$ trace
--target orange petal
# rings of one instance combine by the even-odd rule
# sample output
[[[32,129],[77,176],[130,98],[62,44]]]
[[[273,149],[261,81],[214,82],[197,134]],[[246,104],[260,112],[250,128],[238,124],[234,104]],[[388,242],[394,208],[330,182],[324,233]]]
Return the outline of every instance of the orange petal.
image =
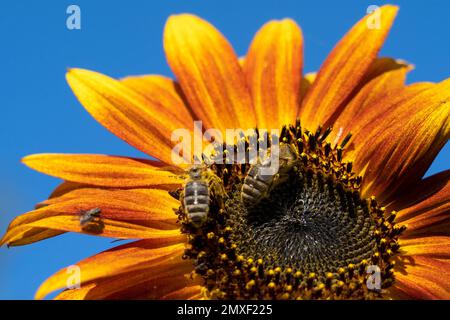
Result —
[[[405,68],[409,71],[414,70],[415,66],[401,59],[396,59],[388,57],[379,57],[374,61],[363,80],[361,86],[366,84],[373,79],[387,72],[388,72],[400,69],[405,69]]]
[[[146,186],[172,189],[180,185],[182,181],[175,173],[166,170],[173,170],[173,167],[164,167],[162,162],[123,157],[101,155],[75,154],[38,154],[25,157],[22,161],[28,166],[40,172],[66,180],[81,183],[99,186],[114,187],[142,187]]]
[[[362,129],[358,130],[353,140],[355,147],[355,170],[364,174],[362,196],[369,196],[373,194],[382,200],[387,202],[403,189],[418,183],[440,150],[450,138],[450,79],[436,85],[425,85],[419,86],[419,90],[407,88],[390,99],[382,99],[379,104],[387,104],[381,107],[385,111],[382,117],[373,117]],[[375,110],[378,104],[371,108]]]
[[[333,125],[333,130],[328,138],[334,143],[338,143],[350,133],[355,134],[355,130],[357,130],[357,124],[363,114],[371,111],[370,108],[379,100],[390,95],[404,87],[407,73],[411,67],[405,64],[400,64],[400,67],[386,71],[373,78],[366,84],[362,88],[352,99],[339,116]]]
[[[167,113],[167,109],[173,107],[164,105],[155,98],[151,101],[141,94],[118,81],[96,72],[80,69],[70,69],[66,76],[67,80],[73,91],[81,103],[94,118],[114,134],[138,149],[168,164],[172,162],[172,145],[171,136],[174,129],[186,128],[186,121],[180,121],[179,118],[173,116],[173,111]]]
[[[84,187],[88,187],[89,185],[73,182],[68,181],[64,181],[56,187],[50,195],[49,198],[54,198],[59,197],[71,191]]]
[[[162,230],[145,227],[137,224],[133,224],[109,219],[102,219],[100,225],[96,225],[88,230],[80,227],[79,220],[72,215],[57,215],[35,221],[25,225],[9,229],[1,241],[0,246],[6,243],[10,246],[14,246],[31,243],[30,237],[27,237],[30,228],[37,229],[45,228],[65,232],[76,232],[113,238],[130,239],[136,239],[140,238],[144,239],[163,238],[180,239],[179,230]]]
[[[123,245],[103,252],[81,261],[76,264],[80,271],[80,285],[84,286],[104,278],[122,276],[123,280],[131,282],[130,276],[125,277],[124,274],[134,274],[145,273],[145,270],[152,271],[156,275],[158,270],[163,270],[180,264],[181,257],[184,251],[184,244],[160,239],[154,239],[150,240],[142,240]],[[49,278],[41,285],[36,294],[36,299],[41,299],[52,292],[66,287],[71,274],[64,268],[53,275]]]
[[[206,128],[215,128],[223,132],[227,128],[239,128],[244,129],[255,128],[256,120],[249,91],[246,85],[245,78],[236,55],[228,41],[209,23],[195,16],[187,14],[181,14],[169,18],[166,24],[164,34],[164,46],[168,62],[179,82],[188,102],[197,117],[203,121]]]
[[[279,129],[282,125],[295,123],[300,101],[300,89],[303,61],[303,37],[300,29],[295,22],[289,19],[285,19],[281,21],[272,21],[264,25],[255,36],[249,49],[243,69],[246,74],[256,112],[258,127],[266,129]]]
[[[445,235],[450,235],[450,180],[447,179],[446,185],[426,199],[410,207],[404,209],[399,212],[397,216],[398,221],[403,223],[408,226],[407,230],[402,234],[402,237],[408,237],[427,236],[440,234]]]
[[[325,61],[318,73],[317,77],[307,95],[303,103],[300,114],[303,125],[313,130],[320,125],[329,126],[342,110],[345,105],[347,99],[367,74],[379,51],[389,31],[398,10],[396,6],[385,5],[371,15],[363,18],[352,28],[336,46]],[[380,20],[379,28],[370,28],[368,27],[377,14],[379,14]]]
[[[58,198],[54,198],[48,201],[45,206],[15,218],[10,225],[0,244],[17,245],[30,243],[45,238],[46,233],[42,234],[43,228],[52,230],[56,233],[70,231],[119,238],[154,238],[158,237],[173,238],[180,238],[176,223],[176,217],[174,210],[178,208],[179,203],[164,191],[150,189],[116,190],[88,189],[74,190]],[[101,209],[100,217],[83,229],[80,225],[80,213],[94,208]],[[48,236],[55,236],[50,232]]]
[[[450,276],[448,272],[450,266],[450,262],[446,260],[431,259],[427,257],[417,256],[407,263],[404,270],[396,270],[395,274],[396,280],[395,285],[396,289],[402,292],[413,299],[450,299]]]
[[[33,227],[21,226],[16,229],[9,229],[0,242],[0,246],[7,244],[8,247],[15,246],[21,246],[31,244],[42,240],[51,238],[65,233],[65,231]]]
[[[409,239],[400,239],[399,242],[402,250],[406,252],[405,255],[412,256],[425,256],[430,258],[443,259],[450,259],[450,237],[442,236],[432,236],[430,237],[421,237]]]
[[[317,75],[317,73],[313,72],[305,74],[301,79],[300,88],[300,97],[305,97],[307,93],[310,89]]]
[[[176,291],[170,293],[162,297],[162,299],[167,300],[196,300],[201,298],[202,296],[201,289],[202,291],[202,286],[198,285],[194,286],[185,287]]]
[[[141,76],[131,76],[121,79],[121,82],[126,86],[134,90],[146,98],[151,105],[162,105],[166,113],[170,113],[170,117],[176,118],[179,123],[184,123],[182,128],[186,128],[190,129],[193,128],[193,118],[190,109],[188,108],[180,95],[182,93],[179,84],[169,78],[158,75],[145,75]]]

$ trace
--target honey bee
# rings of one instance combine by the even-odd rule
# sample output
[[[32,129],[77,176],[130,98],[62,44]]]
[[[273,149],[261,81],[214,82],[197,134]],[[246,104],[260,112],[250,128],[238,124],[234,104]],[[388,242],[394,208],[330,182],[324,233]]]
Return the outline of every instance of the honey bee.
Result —
[[[290,144],[284,143],[280,143],[279,152],[279,166],[277,171],[272,174],[263,174],[262,169],[271,167],[271,156],[269,155],[264,158],[260,163],[252,165],[249,170],[244,180],[241,190],[241,200],[248,208],[257,205],[263,198],[267,197],[274,188],[288,179],[290,170],[300,161],[296,151]]]
[[[81,227],[85,227],[90,223],[94,221],[94,219],[100,217],[101,209],[99,208],[94,208],[86,211],[82,211],[80,215],[80,225]]]
[[[220,199],[226,193],[219,177],[216,176],[212,170],[203,165],[195,165],[188,171],[188,177],[185,183],[181,196],[183,205],[187,218],[194,226],[199,227],[205,222],[209,212],[211,199],[211,194],[216,194]]]

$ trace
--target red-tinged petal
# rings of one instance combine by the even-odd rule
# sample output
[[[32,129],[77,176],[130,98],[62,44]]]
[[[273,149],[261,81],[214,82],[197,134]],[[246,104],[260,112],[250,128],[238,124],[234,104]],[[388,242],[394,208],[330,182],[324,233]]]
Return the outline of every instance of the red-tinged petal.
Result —
[[[436,85],[428,85],[424,84],[406,88],[397,93],[392,99],[383,99],[371,108],[376,111],[378,105],[385,111],[381,116],[375,112],[358,123],[362,127],[357,130],[353,142],[355,149],[350,155],[354,158],[354,169],[364,176],[362,191],[364,197],[375,195],[382,201],[388,203],[403,191],[418,183],[431,164],[437,154],[447,141],[450,135],[450,79]]]
[[[450,267],[450,261],[444,261],[437,259],[431,259],[427,257],[419,256],[415,256],[400,267],[402,269],[396,268],[395,273],[396,280],[395,284],[395,288],[412,299],[437,299],[441,300],[450,298],[450,277],[448,271]]]
[[[247,54],[243,69],[246,74],[256,112],[258,128],[271,129],[280,129],[284,124],[294,124],[300,104],[300,86],[302,74],[303,58],[303,39],[301,31],[297,24],[288,18],[281,21],[272,21],[264,25],[255,36]]]
[[[379,100],[390,96],[397,91],[405,86],[406,75],[410,68],[408,65],[402,65],[402,67],[397,68],[384,72],[373,78],[356,94],[338,117],[333,126],[333,130],[328,138],[335,144],[338,143],[350,133],[355,134],[358,126],[359,119],[366,113],[373,112],[369,109]]]
[[[62,232],[75,232],[107,237],[113,238],[130,239],[152,239],[159,238],[180,239],[180,233],[178,229],[170,230],[164,230],[147,227],[137,224],[108,219],[101,219],[100,221],[83,228],[80,224],[79,218],[69,215],[56,215],[34,221],[25,225],[21,225],[9,229],[0,242],[0,245],[8,244],[10,246],[14,246],[25,243],[30,243],[31,239],[27,237],[31,229],[40,229],[44,228]]]
[[[401,236],[405,238],[424,236],[438,235],[438,234],[450,236],[450,180],[447,179],[446,185],[424,200],[410,207],[404,209],[398,212],[397,217],[398,221],[408,226],[406,231]]]
[[[177,218],[174,212],[179,206],[179,202],[170,196],[166,191],[153,189],[109,190],[101,189],[85,188],[71,191],[60,197],[50,199],[43,203],[40,208],[18,217],[12,221],[0,244],[16,245],[44,239],[46,235],[54,236],[53,234],[70,231],[122,238],[153,238],[159,235],[166,237],[178,237],[178,232],[176,222]],[[83,228],[80,224],[80,215],[93,208],[100,208],[100,217],[91,224]],[[42,233],[42,227],[54,231],[49,233]]]
[[[336,46],[330,54],[320,69],[316,78],[304,101],[299,115],[301,118],[303,125],[311,130],[315,130],[320,125],[329,126],[342,111],[346,103],[348,98],[355,90],[367,74],[377,55],[389,31],[398,10],[396,6],[386,5],[375,12],[359,21],[344,37]],[[369,28],[368,26],[378,14],[380,20],[379,28]]]
[[[182,180],[176,175],[182,172],[166,166],[162,162],[116,156],[77,154],[38,154],[25,157],[22,161],[31,168],[40,172],[66,180],[74,182],[98,186],[127,188],[128,187],[152,187],[172,189],[181,186]]]
[[[58,300],[153,300],[168,299],[164,296],[172,292],[180,290],[185,287],[190,287],[195,283],[186,275],[192,270],[192,266],[184,261],[184,268],[175,268],[168,266],[164,269],[158,270],[147,269],[139,272],[127,273],[114,277],[107,277],[87,284],[78,289],[66,290],[59,294],[55,299]]]
[[[247,87],[244,74],[240,66],[236,55],[228,41],[209,23],[195,16],[187,14],[182,14],[169,17],[164,32],[164,46],[168,62],[178,81],[188,102],[196,116],[204,122],[204,127],[217,129],[223,132],[228,128],[253,129],[257,123],[249,91]]]
[[[420,203],[420,202],[425,201],[424,204],[431,203],[427,201],[434,195],[445,187],[449,183],[450,177],[450,170],[446,170],[425,178],[409,189],[404,191],[395,198],[392,202],[388,204],[389,209],[398,211],[403,210],[407,210],[404,212],[400,212],[397,216],[398,221],[403,221],[412,215],[413,211],[409,211],[408,208]]]
[[[92,283],[101,281],[110,278],[122,278],[124,282],[131,284],[133,275],[140,276],[141,274],[150,273],[157,275],[158,271],[167,270],[172,268],[177,270],[186,263],[181,258],[185,246],[178,240],[153,239],[151,240],[142,240],[123,245],[103,252],[81,261],[74,265],[79,268],[80,274],[79,284],[82,286],[88,286]],[[49,278],[41,285],[36,294],[36,299],[41,299],[50,293],[67,287],[68,279],[71,274],[67,272],[67,268],[64,268]]]

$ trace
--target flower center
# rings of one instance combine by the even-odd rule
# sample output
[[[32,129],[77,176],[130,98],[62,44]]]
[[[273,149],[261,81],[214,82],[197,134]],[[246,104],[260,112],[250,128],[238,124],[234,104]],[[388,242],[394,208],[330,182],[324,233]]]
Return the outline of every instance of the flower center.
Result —
[[[321,299],[376,298],[394,282],[392,257],[399,251],[398,237],[404,228],[394,224],[395,212],[388,213],[372,198],[366,200],[361,198],[359,190],[362,179],[352,171],[352,163],[342,162],[342,153],[348,138],[339,146],[333,146],[325,140],[330,131],[319,128],[315,134],[301,128],[298,121],[294,126],[284,127],[279,138],[280,142],[293,148],[298,159],[288,172],[287,178],[272,189],[265,190],[265,196],[260,198],[252,205],[242,201],[243,184],[249,184],[247,176],[256,170],[248,164],[213,164],[208,167],[222,182],[225,194],[211,193],[207,216],[201,225],[191,222],[183,204],[178,211],[182,232],[188,236],[188,245],[185,251],[185,258],[193,259],[194,273],[202,277],[209,297],[219,299]],[[181,193],[181,203],[185,203]]]
[[[339,267],[358,263],[364,259],[369,259],[375,251],[376,245],[374,234],[374,221],[367,207],[356,194],[346,192],[340,184],[336,184],[325,177],[311,172],[298,171],[293,174],[289,180],[272,192],[269,198],[262,200],[257,206],[247,209],[239,200],[239,195],[236,191],[228,201],[226,205],[229,215],[228,222],[233,228],[234,232],[231,238],[233,242],[242,244],[237,247],[237,253],[246,256],[272,261],[282,268],[292,267],[306,274],[313,272],[317,274],[319,278],[323,278],[327,272],[337,272]]]

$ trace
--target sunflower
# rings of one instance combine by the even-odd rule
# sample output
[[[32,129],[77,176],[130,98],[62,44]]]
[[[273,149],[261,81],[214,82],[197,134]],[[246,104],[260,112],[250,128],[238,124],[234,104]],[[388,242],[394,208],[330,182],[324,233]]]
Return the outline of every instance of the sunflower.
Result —
[[[49,197],[33,210],[13,220],[0,243],[10,246],[25,245],[71,231],[134,241],[103,252],[77,263],[81,271],[80,288],[67,288],[68,270],[62,269],[44,282],[35,294],[38,300],[59,289],[58,299],[255,299],[336,299],[407,298],[450,299],[450,245],[449,228],[450,170],[423,179],[430,165],[450,136],[450,82],[405,84],[405,79],[412,66],[403,61],[377,56],[397,13],[397,6],[385,5],[378,10],[379,27],[370,29],[367,16],[358,21],[334,48],[317,73],[303,75],[303,43],[301,30],[293,20],[270,21],[257,32],[245,57],[239,59],[226,39],[209,23],[193,15],[183,14],[169,17],[164,32],[164,46],[168,62],[177,80],[155,75],[129,77],[117,80],[89,70],[72,69],[67,72],[67,81],[80,102],[95,119],[118,137],[157,160],[90,154],[41,154],[24,157],[23,162],[33,169],[64,180]],[[290,146],[298,158],[298,163],[281,183],[252,207],[244,205],[241,194],[252,166],[245,164],[210,164],[206,169],[220,181],[224,191],[210,195],[209,210],[205,221],[198,225],[191,222],[182,201],[186,167],[174,165],[172,158],[174,143],[170,133],[179,128],[191,128],[195,120],[201,120],[205,128],[215,128],[223,132],[228,128],[280,128],[279,142]],[[239,143],[248,147],[251,136],[242,136],[231,148],[238,148]],[[380,275],[381,287],[368,288],[374,274]],[[87,226],[80,222],[80,217],[86,218]],[[368,272],[369,267],[375,267],[376,273]],[[259,140],[265,137],[256,129]]]

